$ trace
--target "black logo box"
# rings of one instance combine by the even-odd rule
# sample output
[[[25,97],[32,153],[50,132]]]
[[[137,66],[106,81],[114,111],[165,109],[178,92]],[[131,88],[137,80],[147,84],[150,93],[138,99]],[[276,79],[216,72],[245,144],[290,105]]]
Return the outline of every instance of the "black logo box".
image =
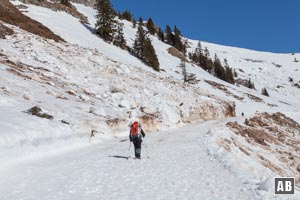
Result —
[[[295,178],[293,177],[282,177],[280,178],[275,178],[275,194],[294,194],[295,190]]]

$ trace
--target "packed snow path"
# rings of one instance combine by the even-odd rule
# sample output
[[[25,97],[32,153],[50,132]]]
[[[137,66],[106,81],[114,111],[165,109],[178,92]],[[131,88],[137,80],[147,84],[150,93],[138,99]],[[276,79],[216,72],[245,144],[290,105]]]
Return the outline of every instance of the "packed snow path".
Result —
[[[147,134],[142,149],[142,160],[126,159],[129,142],[123,138],[116,138],[107,143],[96,144],[70,152],[54,156],[50,156],[25,163],[20,163],[7,169],[0,170],[0,192],[2,200],[16,199],[21,200],[70,200],[131,199],[144,199],[148,200],[161,199],[252,199],[250,192],[243,191],[243,184],[233,175],[207,154],[204,148],[199,142],[201,134],[205,134],[215,122],[212,121],[183,128],[159,133]],[[133,155],[133,146],[130,152],[131,158]]]

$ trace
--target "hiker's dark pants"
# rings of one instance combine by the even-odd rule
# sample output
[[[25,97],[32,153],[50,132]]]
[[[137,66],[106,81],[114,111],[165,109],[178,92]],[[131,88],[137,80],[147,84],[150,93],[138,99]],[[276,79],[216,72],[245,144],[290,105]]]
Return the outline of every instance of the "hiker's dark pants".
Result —
[[[135,156],[136,158],[140,158],[141,156],[141,147],[142,139],[140,138],[135,138],[134,140],[133,138],[133,142],[135,151]]]

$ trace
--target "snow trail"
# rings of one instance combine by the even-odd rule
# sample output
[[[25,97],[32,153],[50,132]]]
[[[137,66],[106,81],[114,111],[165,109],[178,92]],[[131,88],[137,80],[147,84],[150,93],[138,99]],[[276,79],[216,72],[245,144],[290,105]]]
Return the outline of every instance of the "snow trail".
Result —
[[[116,138],[104,144],[98,144],[62,154],[20,164],[0,172],[0,192],[3,200],[10,199],[52,200],[83,199],[87,200],[106,199],[251,199],[250,193],[243,190],[243,184],[219,163],[207,154],[205,148],[199,144],[200,135],[206,133],[211,125],[217,122],[213,121],[193,125],[184,128],[158,133],[147,134],[142,149],[142,160],[126,159],[129,142],[123,138]],[[147,150],[150,155],[150,159],[147,158]],[[133,147],[130,152],[133,157]],[[148,149],[144,149],[146,144]]]

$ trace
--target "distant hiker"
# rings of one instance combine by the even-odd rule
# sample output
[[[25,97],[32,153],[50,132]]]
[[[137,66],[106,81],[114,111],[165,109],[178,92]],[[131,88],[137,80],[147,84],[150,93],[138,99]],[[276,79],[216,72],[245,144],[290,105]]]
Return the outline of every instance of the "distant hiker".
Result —
[[[142,128],[141,123],[140,124],[137,120],[132,123],[129,124],[130,128],[130,131],[129,136],[130,142],[133,142],[134,146],[135,158],[140,159],[141,157],[141,149],[142,137],[145,137],[145,133]]]
[[[244,114],[244,113],[242,112],[241,114],[243,118]]]

